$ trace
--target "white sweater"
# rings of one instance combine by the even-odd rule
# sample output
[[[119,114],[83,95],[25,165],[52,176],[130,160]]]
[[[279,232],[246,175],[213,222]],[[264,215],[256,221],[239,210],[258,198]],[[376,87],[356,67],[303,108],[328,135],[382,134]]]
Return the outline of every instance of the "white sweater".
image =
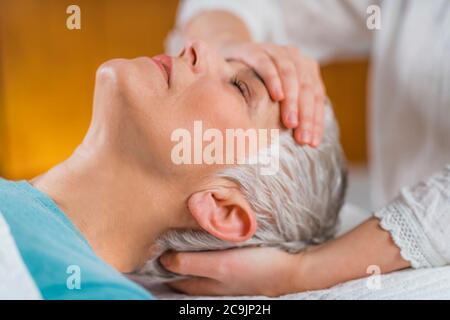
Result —
[[[431,178],[427,178],[450,163],[450,0],[341,0],[316,0],[312,1],[290,0],[185,0],[180,6],[177,22],[178,28],[200,11],[207,9],[222,9],[230,11],[241,18],[248,26],[256,41],[269,41],[281,44],[296,44],[306,54],[314,57],[324,63],[330,60],[371,55],[372,60],[370,114],[370,163],[373,185],[373,199],[376,206],[382,208],[375,214],[381,221],[381,225],[391,233],[402,254],[415,268],[445,265],[450,262],[450,166]],[[381,30],[370,31],[366,25],[367,9],[372,3],[381,6]],[[176,40],[177,27],[169,39]],[[170,50],[177,41],[172,41]],[[392,199],[391,203],[383,208]]]

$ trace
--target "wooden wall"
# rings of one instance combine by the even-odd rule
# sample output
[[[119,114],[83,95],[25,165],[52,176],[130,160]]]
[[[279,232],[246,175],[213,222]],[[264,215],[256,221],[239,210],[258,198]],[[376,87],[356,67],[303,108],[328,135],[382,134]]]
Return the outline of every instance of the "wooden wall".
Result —
[[[116,57],[133,57],[143,55],[152,55],[162,52],[165,35],[172,27],[177,4],[177,0],[79,0],[75,1],[57,0],[0,0],[0,176],[16,179],[29,178],[44,171],[66,158],[81,141],[89,125],[95,70],[105,60]],[[324,68],[324,76],[340,122],[344,147],[350,160],[359,163],[365,161],[365,80],[367,64],[363,62],[345,63]],[[66,25],[66,9],[71,3],[81,7],[81,30],[67,30]]]
[[[6,149],[5,151],[6,138],[5,117],[4,113],[5,109],[4,104],[4,94],[3,89],[4,91],[3,80],[3,67],[2,69],[3,60],[1,55],[3,42],[2,41],[2,37],[3,33],[2,30],[3,26],[2,11],[2,0],[0,0],[0,177],[4,171],[5,172],[4,156]]]
[[[366,104],[366,100],[367,76],[369,65],[367,61],[353,61],[349,62],[333,64],[322,68],[322,73],[328,94],[333,103],[334,109],[340,126],[342,146],[351,164],[363,165],[367,165],[366,130],[366,115],[367,111]]]

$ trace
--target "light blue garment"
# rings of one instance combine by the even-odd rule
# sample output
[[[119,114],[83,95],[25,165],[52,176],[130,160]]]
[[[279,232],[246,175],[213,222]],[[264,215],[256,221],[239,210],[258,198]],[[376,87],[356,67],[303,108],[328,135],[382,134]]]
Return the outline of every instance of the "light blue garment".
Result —
[[[67,217],[49,197],[33,187],[26,181],[14,182],[0,179],[0,212],[8,224],[22,258],[44,299],[152,299],[151,295],[145,290],[128,279],[98,257],[84,238]]]

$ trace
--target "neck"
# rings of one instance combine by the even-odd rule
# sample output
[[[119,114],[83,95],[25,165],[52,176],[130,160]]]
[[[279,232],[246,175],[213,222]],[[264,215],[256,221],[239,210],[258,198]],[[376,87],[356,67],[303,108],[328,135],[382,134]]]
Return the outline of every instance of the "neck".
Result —
[[[145,173],[122,160],[113,153],[81,145],[69,159],[42,175],[31,181],[34,187],[48,194],[59,206],[85,237],[97,254],[104,260],[122,272],[130,272],[135,270],[145,262],[151,254],[152,245],[157,237],[171,228],[177,227],[181,216],[175,216],[173,212],[182,212],[184,202],[180,193],[170,189],[166,182],[157,176]],[[181,201],[175,201],[178,193]]]

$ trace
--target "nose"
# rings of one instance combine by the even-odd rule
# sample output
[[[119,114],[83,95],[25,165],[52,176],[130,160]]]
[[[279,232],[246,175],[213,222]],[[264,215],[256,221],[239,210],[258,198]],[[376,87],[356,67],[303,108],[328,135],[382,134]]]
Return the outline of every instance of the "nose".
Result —
[[[194,73],[204,73],[208,71],[208,63],[209,55],[207,47],[203,42],[199,41],[192,41],[187,44],[181,53],[180,56],[190,67]]]

